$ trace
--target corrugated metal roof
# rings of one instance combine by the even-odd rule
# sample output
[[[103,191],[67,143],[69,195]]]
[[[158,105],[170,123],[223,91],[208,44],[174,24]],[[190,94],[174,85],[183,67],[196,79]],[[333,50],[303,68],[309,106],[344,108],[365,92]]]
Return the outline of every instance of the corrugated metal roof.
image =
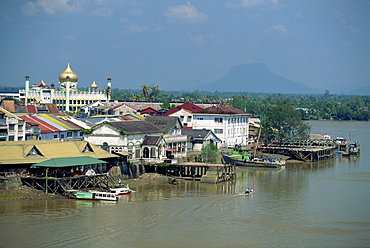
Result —
[[[55,158],[51,159],[38,163],[33,164],[32,167],[49,167],[54,168],[67,167],[83,165],[95,164],[108,163],[104,161],[94,158],[87,156],[83,156],[85,157],[76,157],[70,158],[72,157],[64,158]]]
[[[196,112],[193,114],[220,114],[233,115],[238,114],[247,115],[250,114],[242,110],[236,108],[229,105],[216,105]]]
[[[58,130],[46,123],[33,116],[19,116],[19,117],[27,122],[30,121],[37,123],[39,126],[41,134],[42,133],[50,133],[58,131],[61,131],[59,130]]]
[[[83,157],[87,156],[99,159],[114,158],[119,156],[110,153],[86,141],[73,141],[65,142],[53,140],[45,140],[41,141],[35,140],[29,140],[25,141],[5,142],[0,142],[0,164],[26,164],[42,162],[43,161],[54,158],[77,157]],[[36,149],[40,155],[36,154],[29,155],[32,148],[36,148]],[[86,150],[84,148],[87,146],[90,148]]]
[[[45,122],[46,123],[47,123],[55,128],[60,130],[61,131],[67,131],[68,129],[64,127],[63,127],[55,122],[45,117],[47,116],[37,115],[36,114],[36,118],[37,118]]]
[[[59,118],[48,114],[38,114],[42,117],[43,117],[48,120],[68,130],[73,130],[76,128],[73,128],[62,122],[61,122]]]

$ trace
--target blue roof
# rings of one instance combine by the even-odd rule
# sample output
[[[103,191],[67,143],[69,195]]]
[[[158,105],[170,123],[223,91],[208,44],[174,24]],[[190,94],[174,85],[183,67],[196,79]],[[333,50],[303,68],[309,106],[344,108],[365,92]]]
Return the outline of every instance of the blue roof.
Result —
[[[0,93],[19,93],[19,91],[17,90],[0,90]]]

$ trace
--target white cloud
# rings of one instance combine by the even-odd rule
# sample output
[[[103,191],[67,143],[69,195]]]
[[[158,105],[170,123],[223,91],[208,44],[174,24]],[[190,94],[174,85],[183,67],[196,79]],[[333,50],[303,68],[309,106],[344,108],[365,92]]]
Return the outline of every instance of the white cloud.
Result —
[[[131,22],[126,18],[122,18],[119,20],[122,24],[123,22],[123,28],[124,30],[128,30],[132,32],[138,33],[142,33],[150,29],[150,27],[146,25],[139,25],[135,23]]]
[[[288,30],[286,26],[282,25],[274,25],[269,28],[273,30],[274,30],[279,33],[286,34],[288,33]]]
[[[87,1],[85,0],[73,0],[75,1],[69,0],[37,0],[35,1],[30,1],[21,8],[21,12],[25,15],[29,16],[33,16],[37,15],[41,13],[42,14],[52,15],[56,13],[69,13],[78,12],[82,10],[82,5]]]
[[[180,5],[173,7],[169,6],[166,11],[165,14],[168,18],[170,21],[177,22],[185,24],[192,24],[201,23],[207,20],[207,15],[199,11],[192,5],[191,5],[188,1],[186,5]]]

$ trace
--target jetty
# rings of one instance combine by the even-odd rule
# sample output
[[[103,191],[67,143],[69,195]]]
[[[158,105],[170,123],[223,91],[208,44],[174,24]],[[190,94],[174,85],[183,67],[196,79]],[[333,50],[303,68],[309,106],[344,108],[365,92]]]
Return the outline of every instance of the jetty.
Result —
[[[106,173],[105,174],[87,175],[82,175],[70,177],[39,177],[35,176],[27,177],[22,177],[21,179],[24,184],[35,189],[41,190],[47,193],[59,194],[63,195],[67,192],[71,190],[90,189],[94,189],[98,188],[103,189],[113,185],[117,184],[116,180],[110,174]]]
[[[338,145],[332,140],[291,140],[289,141],[275,142],[271,145],[258,145],[258,151],[274,154],[279,154],[287,156],[293,159],[308,162],[312,162],[329,159],[334,157],[335,153],[338,149]]]
[[[147,165],[145,167],[145,172],[152,172],[165,175],[171,177],[175,177],[179,179],[190,180],[194,180],[206,183],[217,183],[221,182],[235,179],[236,173],[236,165],[222,164],[199,163],[195,162],[179,162],[174,164],[168,164],[167,166]]]

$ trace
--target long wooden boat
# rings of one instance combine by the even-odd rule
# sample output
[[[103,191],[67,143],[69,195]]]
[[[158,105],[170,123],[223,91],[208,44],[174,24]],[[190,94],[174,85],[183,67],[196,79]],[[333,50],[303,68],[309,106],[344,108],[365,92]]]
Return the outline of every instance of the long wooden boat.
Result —
[[[235,159],[232,155],[224,154],[223,153],[223,158],[225,162],[225,163],[234,164],[237,166],[255,167],[268,168],[280,168],[285,165],[285,161],[283,161],[277,158],[257,158],[251,159],[247,158],[244,160],[236,158]]]
[[[86,200],[95,200],[114,201],[118,201],[118,198],[116,194],[115,193],[107,192],[94,191],[82,192],[78,191],[74,193],[72,198]]]

